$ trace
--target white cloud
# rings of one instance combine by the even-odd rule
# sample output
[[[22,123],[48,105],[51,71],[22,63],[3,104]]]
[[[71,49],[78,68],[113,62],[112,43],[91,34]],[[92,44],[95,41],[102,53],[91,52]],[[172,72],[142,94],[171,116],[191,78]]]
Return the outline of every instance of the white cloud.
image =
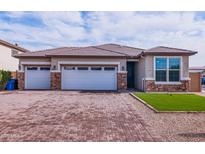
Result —
[[[43,25],[44,26],[30,26],[23,23],[15,23],[11,24],[0,19],[0,33],[0,37],[13,42],[21,42],[23,46],[33,49],[56,47],[60,46],[79,45],[86,45],[113,42],[144,48],[149,48],[154,46],[163,45],[181,48],[193,49],[199,51],[199,54],[191,58],[191,65],[205,65],[204,56],[205,58],[205,20],[196,20],[196,12],[89,12],[84,16],[79,12],[9,12],[8,15],[11,19],[22,19],[26,16],[32,16],[41,20]],[[6,29],[8,31],[1,31],[2,29]]]
[[[7,12],[7,16],[13,18],[20,18],[24,16],[26,13],[27,15],[27,13],[20,11],[14,11],[10,12]]]

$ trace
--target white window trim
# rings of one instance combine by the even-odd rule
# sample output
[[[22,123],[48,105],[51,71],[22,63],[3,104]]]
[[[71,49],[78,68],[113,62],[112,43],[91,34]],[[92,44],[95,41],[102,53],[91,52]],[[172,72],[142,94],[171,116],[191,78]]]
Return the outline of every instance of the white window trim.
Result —
[[[182,56],[154,56],[153,64],[154,68],[153,74],[155,82],[155,84],[171,84],[169,85],[174,84],[181,84],[181,82],[180,82],[183,78],[182,75],[183,77],[182,73],[183,69],[183,65],[181,64],[183,64],[182,60],[183,60]],[[179,82],[173,82],[168,81],[169,79],[169,72],[168,74],[169,70],[169,66],[168,58],[180,58],[180,67],[179,72],[180,70],[180,75]],[[167,81],[162,82],[156,81],[156,58],[167,58],[167,69],[165,70],[168,70],[167,73]]]

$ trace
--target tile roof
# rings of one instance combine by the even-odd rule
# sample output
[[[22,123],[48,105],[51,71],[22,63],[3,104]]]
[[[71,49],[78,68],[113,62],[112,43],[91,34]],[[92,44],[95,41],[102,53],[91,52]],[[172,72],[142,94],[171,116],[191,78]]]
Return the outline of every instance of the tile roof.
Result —
[[[56,52],[48,54],[46,55],[50,57],[50,56],[54,57],[52,56],[103,56],[108,57],[106,56],[111,57],[109,56],[114,57],[124,57],[125,55],[120,53],[112,52],[108,50],[102,49],[94,46],[91,46],[87,47],[82,47],[76,48],[69,50]]]
[[[0,39],[0,45],[3,45],[10,48],[18,50],[23,52],[27,52],[30,51],[26,49],[16,45],[10,43],[6,41]]]
[[[15,57],[47,57],[45,56],[51,54],[61,52],[63,52],[61,51],[66,52],[70,50],[74,49],[74,47],[60,47],[62,48],[58,48],[50,49],[42,50],[30,52],[29,53],[27,52],[28,53],[23,53],[15,55]]]
[[[175,48],[171,47],[159,46],[157,47],[156,47],[146,50],[145,49],[145,53],[144,51],[145,55],[150,55],[163,54],[167,54],[180,55],[184,55],[182,54],[187,55],[193,55],[197,53],[198,52],[190,50]]]
[[[115,44],[105,44],[101,45],[94,46],[80,47],[66,47],[50,49],[43,50],[26,53],[18,54],[14,56],[17,57],[53,57],[72,56],[84,56],[103,57],[119,57],[132,58],[136,58],[142,55],[142,54],[149,55],[164,55],[162,54],[170,55],[168,54],[175,55],[193,55],[197,53],[196,51],[181,49],[166,47],[161,46],[149,49],[148,50],[137,48],[126,46]]]
[[[14,56],[17,57],[51,57],[73,56],[87,56],[106,57],[134,57],[139,56],[142,52],[143,49],[139,49],[125,46],[122,46],[114,44],[106,44],[97,46],[77,47],[66,47],[50,49],[43,50],[31,52],[29,53],[24,53],[16,55]]]
[[[95,46],[98,48],[104,49],[114,52],[126,55],[130,57],[136,57],[140,55],[145,49],[136,48],[122,45],[114,44],[102,44],[104,45]]]

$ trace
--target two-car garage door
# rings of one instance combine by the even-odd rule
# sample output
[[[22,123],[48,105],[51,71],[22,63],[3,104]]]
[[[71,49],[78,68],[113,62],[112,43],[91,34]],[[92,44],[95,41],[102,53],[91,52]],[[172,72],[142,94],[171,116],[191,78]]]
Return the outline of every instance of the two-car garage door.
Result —
[[[63,66],[61,72],[61,89],[66,90],[117,90],[117,68],[114,66]],[[36,66],[32,67],[30,66],[25,68],[25,89],[50,89],[50,83],[51,79],[50,72],[50,67],[46,66]]]
[[[117,75],[116,71],[117,71],[116,67],[110,67],[112,66],[107,67],[95,66],[66,66],[62,68],[62,81],[61,85],[62,89],[67,90],[116,90],[117,88],[117,79],[116,75]]]

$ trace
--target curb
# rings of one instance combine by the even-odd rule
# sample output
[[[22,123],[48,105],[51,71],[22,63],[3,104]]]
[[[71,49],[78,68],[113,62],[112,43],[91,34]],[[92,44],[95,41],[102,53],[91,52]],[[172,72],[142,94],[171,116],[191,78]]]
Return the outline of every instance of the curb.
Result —
[[[158,113],[159,111],[154,108],[150,105],[148,104],[144,101],[132,93],[129,93],[130,95],[136,99],[149,108],[155,112]]]
[[[132,93],[129,93],[130,95],[139,101],[150,109],[154,111],[156,113],[181,113],[192,114],[190,113],[197,114],[198,112],[198,114],[202,113],[200,114],[205,114],[205,111],[159,111],[157,110],[153,107],[147,103],[143,100],[138,97]]]

